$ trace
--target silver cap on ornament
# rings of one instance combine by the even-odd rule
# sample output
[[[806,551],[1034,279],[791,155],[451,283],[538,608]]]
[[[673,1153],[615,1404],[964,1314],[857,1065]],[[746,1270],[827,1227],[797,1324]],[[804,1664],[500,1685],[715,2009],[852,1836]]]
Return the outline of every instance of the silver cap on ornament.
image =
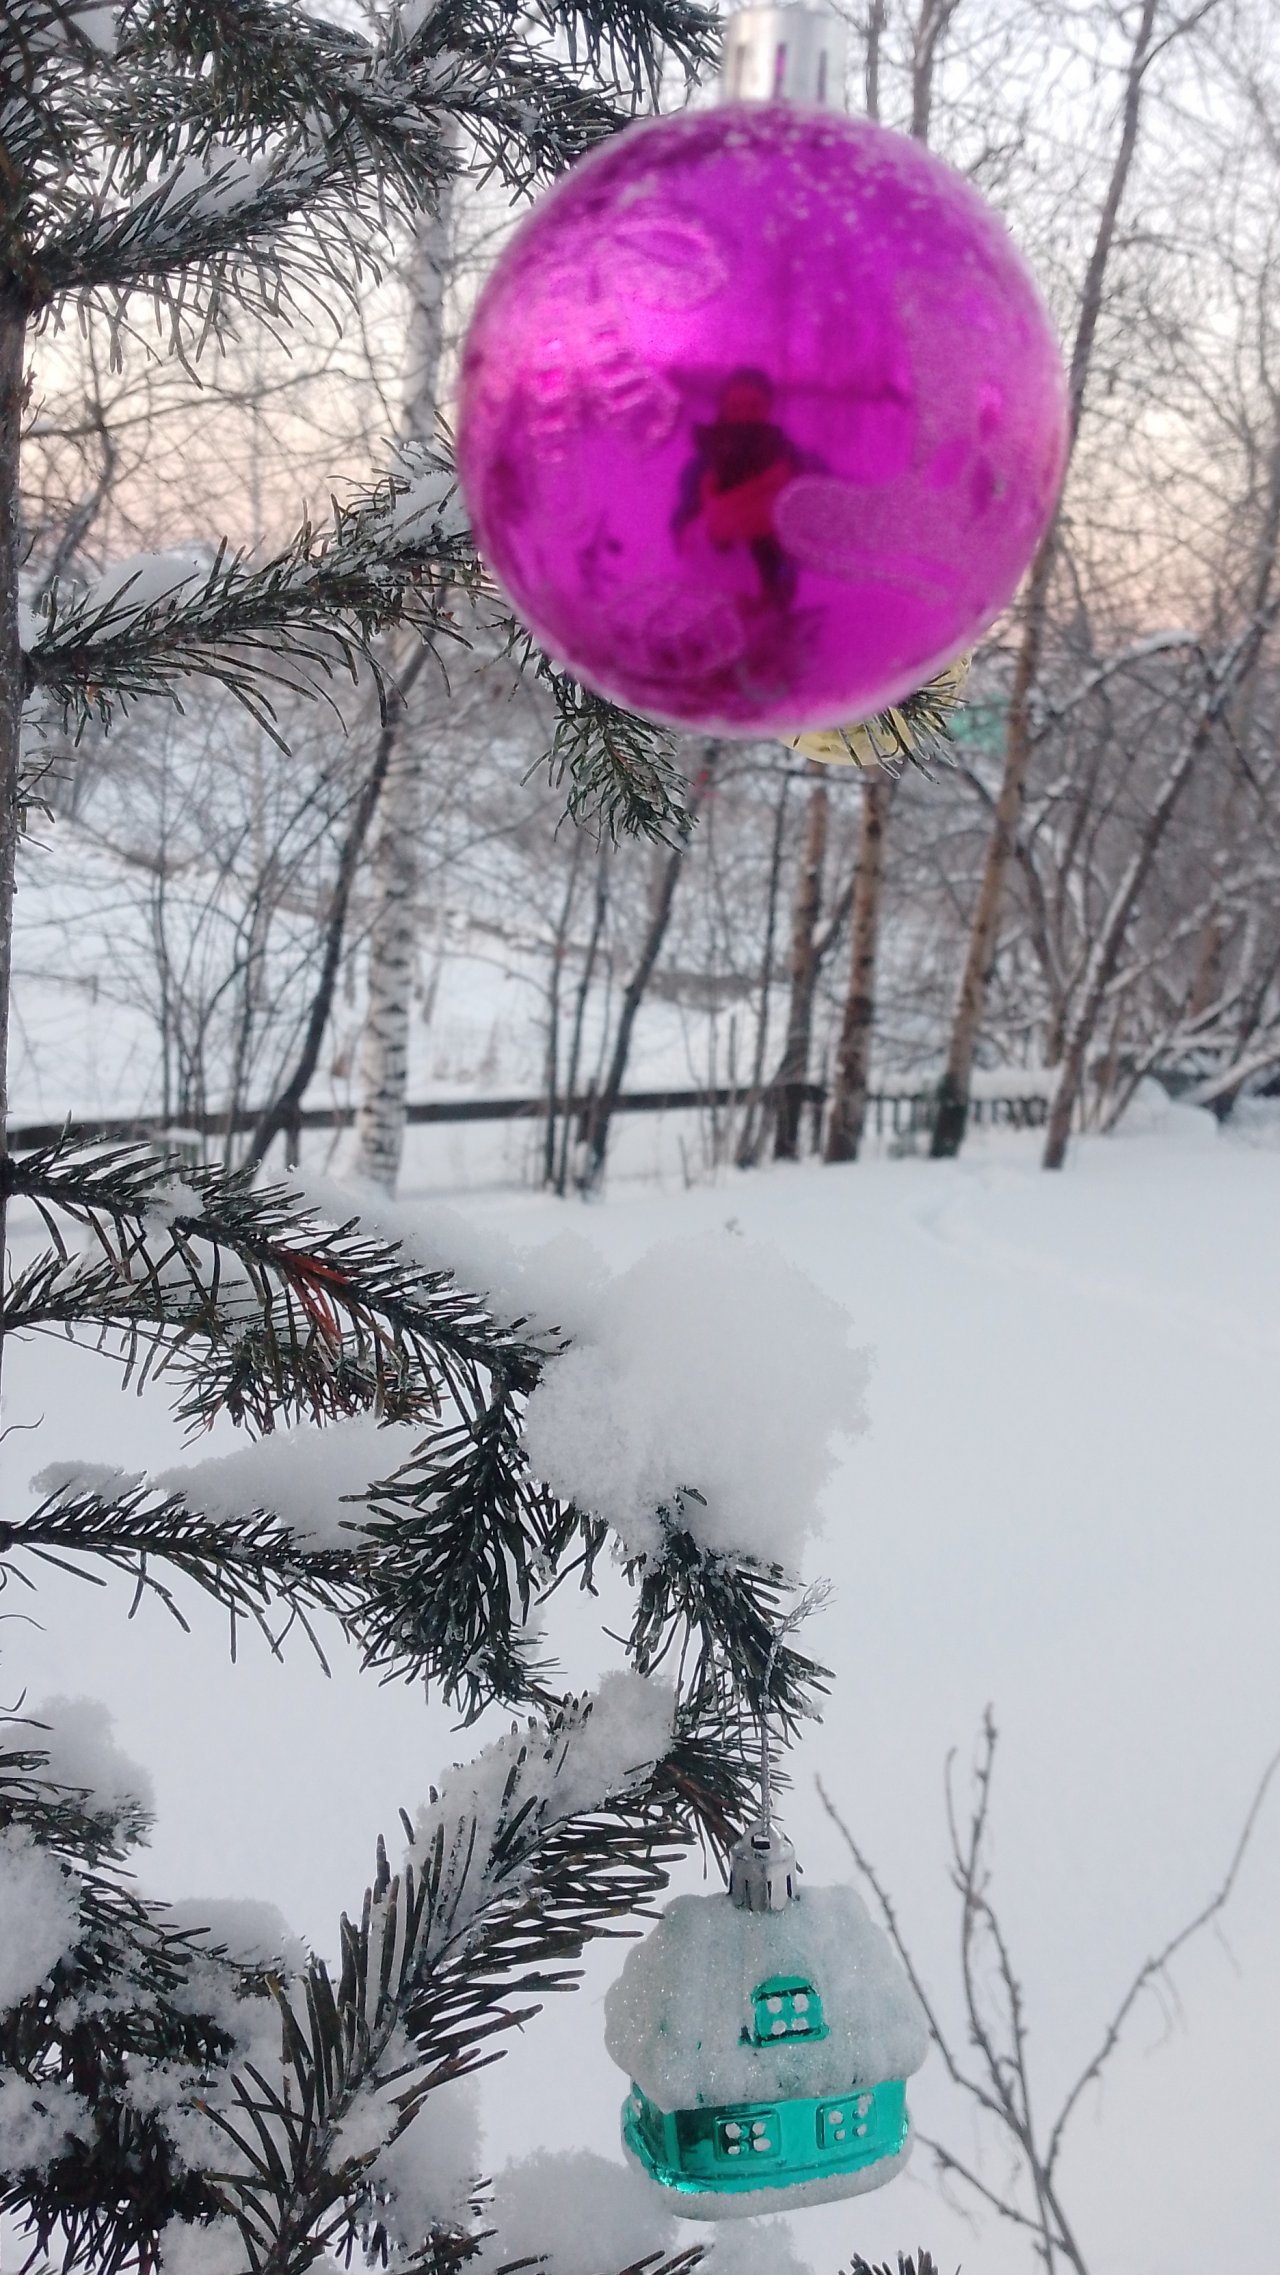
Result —
[[[782,1912],[796,1896],[799,1869],[793,1844],[773,1823],[762,1819],[736,1842],[730,1850],[729,1896],[736,1907],[753,1912]]]
[[[822,0],[816,5],[797,4],[792,0],[777,5],[747,5],[730,14],[725,23],[722,54],[721,95],[725,101],[789,101],[843,110],[848,31],[844,19]]]

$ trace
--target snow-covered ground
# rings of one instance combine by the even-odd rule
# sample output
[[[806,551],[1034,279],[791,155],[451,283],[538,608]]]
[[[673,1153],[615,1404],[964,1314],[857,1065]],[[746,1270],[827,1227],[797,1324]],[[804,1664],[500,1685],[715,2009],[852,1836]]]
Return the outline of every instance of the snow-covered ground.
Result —
[[[1076,1150],[1065,1176],[1041,1175],[1035,1138],[981,1136],[956,1166],[908,1159],[738,1175],[684,1189],[680,1174],[621,1180],[589,1210],[502,1187],[502,1155],[469,1156],[461,1206],[485,1228],[538,1244],[568,1224],[618,1270],[673,1237],[768,1240],[842,1302],[872,1355],[868,1430],[843,1453],[807,1566],[832,1575],[834,1598],[806,1639],[837,1671],[826,1719],[795,1756],[787,1822],[814,1883],[850,1869],[813,1789],[820,1774],[893,1891],[928,1989],[963,2041],[957,1990],[958,1911],[946,1877],[943,1762],[954,1747],[963,1779],[988,1700],[1002,1731],[994,1803],[996,1899],[1024,1986],[1036,2100],[1045,2117],[1084,2064],[1132,1975],[1221,1880],[1257,1778],[1280,1737],[1280,1537],[1273,1484],[1280,1341],[1280,1154],[1264,1121],[1220,1137],[1206,1116],[1172,1108]],[[377,1834],[473,1741],[410,1692],[362,1682],[339,1648],[328,1682],[297,1645],[283,1670],[249,1639],[232,1668],[217,1615],[185,1597],[189,1637],[149,1603],[128,1623],[130,1591],[47,1574],[36,1598],[8,1595],[6,1696],[93,1693],[113,1705],[121,1744],[153,1770],[160,1814],[147,1877],[169,1896],[256,1894],[277,1900],[292,1924],[331,1951],[337,1911],[357,1905]],[[1280,2210],[1280,1788],[1265,1808],[1221,1933],[1199,1939],[1137,2011],[1101,2086],[1086,2093],[1064,2160],[1061,2190],[1092,2275],[1193,2275],[1274,2267]],[[621,1955],[600,1946],[576,1998],[556,2000],[484,2081],[490,2167],[537,2144],[615,2153],[622,2080],[602,2048],[602,2000]],[[9,1423],[4,1456],[8,1496],[36,1466],[64,1457],[156,1465],[182,1451],[157,1399],[121,1398],[99,1360],[49,1344],[6,1360]],[[885,2191],[794,2217],[792,2246],[818,2271],[925,2243],[946,2275],[1031,2275],[1031,2239],[989,2217],[970,2225],[920,2155]],[[911,2091],[918,2125],[972,2154],[996,2187],[1005,2173],[931,2056]],[[576,1682],[605,1662],[593,1607],[572,1603],[557,1637]],[[448,1163],[424,1150],[412,1163],[406,1194],[448,1183]]]

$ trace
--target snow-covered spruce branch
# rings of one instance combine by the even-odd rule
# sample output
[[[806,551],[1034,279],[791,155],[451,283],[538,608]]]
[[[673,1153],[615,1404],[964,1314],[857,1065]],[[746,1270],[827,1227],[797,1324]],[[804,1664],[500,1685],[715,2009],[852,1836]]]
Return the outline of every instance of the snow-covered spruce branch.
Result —
[[[214,680],[235,695],[278,743],[273,690],[324,694],[337,676],[353,678],[362,663],[380,669],[375,637],[404,624],[428,641],[466,642],[473,630],[496,634],[551,694],[558,718],[547,763],[557,784],[569,776],[569,809],[575,821],[594,820],[613,835],[667,836],[686,822],[686,789],[669,732],[617,708],[552,665],[495,599],[461,513],[452,463],[437,451],[403,452],[399,465],[373,489],[333,508],[332,521],[320,530],[306,524],[279,555],[254,561],[222,544],[210,560],[182,554],[145,557],[108,572],[91,587],[54,580],[26,624],[25,689],[60,704],[65,726],[77,730],[95,716],[105,728],[128,702],[158,694],[179,701],[182,683],[192,675]],[[476,626],[464,626],[456,607],[459,594],[480,601]]]
[[[329,1417],[372,1409],[393,1420],[435,1419],[446,1400],[472,1415],[488,1411],[495,1379],[517,1391],[532,1389],[546,1348],[494,1323],[483,1304],[457,1286],[449,1271],[424,1269],[394,1243],[363,1235],[355,1218],[336,1225],[282,1186],[254,1187],[250,1173],[174,1169],[141,1145],[94,1149],[66,1141],[6,1164],[7,1188],[38,1206],[53,1246],[18,1275],[6,1298],[6,1331],[83,1323],[127,1336],[134,1365],[165,1365],[188,1384],[178,1411],[183,1419],[202,1424],[221,1412],[268,1430],[282,1419]],[[58,1218],[77,1224],[92,1244],[84,1257],[69,1254]]]
[[[139,2230],[155,2233],[176,2201],[195,2210],[207,2199],[154,2114],[172,2101],[175,2082],[208,2080],[253,2041],[244,2025],[255,2009],[260,2027],[271,2014],[264,1973],[133,1892],[126,1871],[127,1856],[146,1832],[147,1812],[125,1789],[106,1795],[89,1789],[87,1775],[44,1724],[9,1723],[10,1742],[0,1748],[0,1898],[6,1923],[0,2027],[0,2210],[28,2222],[37,2256],[61,2230],[68,2263],[111,2270],[130,2260]]]
[[[576,1572],[587,1587],[608,1532],[600,1520],[548,1492],[531,1469],[521,1437],[525,1405],[562,1346],[557,1337],[501,1324],[445,1271],[427,1269],[397,1245],[333,1221],[282,1187],[255,1188],[247,1172],[174,1171],[141,1146],[95,1151],[67,1143],[8,1163],[8,1187],[38,1207],[50,1241],[6,1292],[6,1332],[86,1329],[120,1348],[128,1378],[174,1377],[179,1417],[198,1427],[221,1415],[266,1434],[260,1446],[151,1479],[72,1467],[46,1476],[46,1498],[26,1522],[4,1527],[3,1553],[124,1570],[175,1609],[167,1573],[186,1576],[239,1620],[250,1619],[278,1645],[271,1614],[304,1624],[332,1610],[351,1628],[370,1667],[435,1683],[470,1716],[490,1701],[545,1697],[527,1630],[538,1601]],[[778,1635],[789,1578],[755,1556],[711,1552],[691,1521],[701,1497],[692,1485],[658,1516],[655,1546],[625,1562],[637,1598],[629,1650],[639,1669],[680,1662],[695,1712],[714,1712],[739,1695],[757,1712],[765,1700],[787,1730],[809,1711],[825,1672]],[[328,1422],[311,1444],[272,1435],[279,1420]],[[70,1227],[86,1244],[72,1253]]]
[[[430,209],[454,166],[449,121],[467,125],[491,168],[515,189],[558,169],[626,120],[635,103],[609,98],[646,80],[655,88],[664,55],[694,73],[714,52],[714,18],[681,0],[634,0],[570,11],[571,69],[561,66],[551,47],[552,11],[541,11],[543,38],[531,45],[525,24],[488,0],[451,0],[433,9],[410,3],[389,13],[382,36],[370,40],[290,7],[246,2],[210,17],[167,0],[132,0],[120,9],[110,42],[75,35],[76,13],[61,0],[23,0],[8,16],[0,64],[16,125],[14,160],[34,189],[5,250],[13,295],[31,314],[74,293],[152,291],[168,310],[177,335],[221,322],[225,302],[272,304],[300,260],[304,271],[318,250],[332,280],[350,289],[390,217]],[[312,251],[278,234],[298,217],[317,225]],[[613,89],[594,90],[575,69],[579,48],[594,72],[615,75]]]
[[[179,1493],[124,1475],[114,1482],[73,1469],[41,1479],[53,1489],[26,1519],[0,1525],[0,1577],[43,1563],[88,1575],[100,1568],[118,1570],[188,1626],[173,1587],[175,1577],[193,1584],[229,1614],[233,1657],[241,1624],[256,1626],[277,1656],[296,1625],[327,1665],[317,1619],[334,1617],[361,1652],[363,1666],[386,1677],[430,1683],[469,1719],[495,1698],[509,1704],[547,1699],[526,1627],[544,1573],[542,1516],[548,1501],[524,1470],[513,1432],[505,1490],[495,1491],[491,1465],[477,1478],[474,1437],[460,1425],[443,1452],[434,1441],[396,1484],[407,1504],[404,1517],[379,1507],[376,1484],[326,1510],[323,1489],[313,1491],[312,1531],[296,1530],[270,1505],[213,1513]],[[316,1541],[332,1514],[339,1516],[331,1546]],[[305,1470],[302,1449],[290,1438],[288,1454]],[[315,1447],[317,1470],[330,1458],[322,1442]]]
[[[592,1566],[604,1543],[603,1525],[557,1503],[526,1471],[514,1418],[508,1413],[500,1463],[474,1423],[436,1432],[386,1481],[366,1483],[387,1432],[359,1429],[354,1446],[331,1444],[350,1424],[316,1437],[310,1461],[295,1436],[151,1479],[66,1465],[44,1473],[45,1498],[27,1518],[0,1526],[0,1577],[29,1578],[28,1561],[86,1574],[101,1566],[122,1573],[187,1625],[172,1585],[175,1576],[197,1587],[229,1614],[233,1655],[240,1625],[256,1626],[277,1655],[295,1623],[325,1660],[316,1620],[334,1615],[359,1647],[365,1666],[388,1677],[432,1683],[470,1720],[492,1701],[546,1703],[550,1674],[532,1656],[530,1613],[567,1576]],[[783,1732],[811,1713],[827,1672],[780,1637],[789,1583],[781,1570],[745,1557],[716,1557],[664,1517],[660,1554],[629,1562],[626,1575],[638,1593],[627,1651],[641,1673],[680,1664],[691,1714],[714,1717],[740,1695],[753,1713],[765,1702]],[[267,1497],[288,1466],[287,1515]]]
[[[765,1708],[783,1733],[792,1734],[801,1720],[815,1712],[815,1696],[826,1689],[830,1672],[785,1640],[783,1602],[791,1586],[783,1570],[748,1556],[720,1557],[706,1552],[684,1520],[686,1504],[700,1502],[698,1491],[686,1487],[673,1508],[660,1511],[661,1552],[628,1561],[625,1569],[638,1594],[628,1648],[639,1670],[653,1673],[673,1659],[681,1666],[682,1694],[704,1712],[726,1697],[726,1685],[758,1714]]]
[[[25,2219],[41,2253],[60,2237],[64,2266],[114,2270],[155,2260],[159,2231],[174,2219],[203,2226],[220,2213],[235,2219],[251,2269],[303,2270],[332,2241],[370,2232],[384,2213],[392,2177],[378,2162],[437,2088],[495,2057],[489,2041],[529,2015],[529,2000],[574,1984],[565,1963],[660,1895],[671,1860],[743,1798],[734,1732],[672,1719],[672,1695],[632,1676],[608,1678],[597,1701],[570,1700],[488,1749],[420,1813],[403,1870],[392,1876],[383,1851],[357,1927],[341,1922],[339,1980],[316,1958],[292,1973],[275,1924],[231,1916],[225,1941],[134,1896],[121,1876],[126,1855],[146,1832],[147,1811],[125,1794],[93,1792],[104,1750],[32,1722],[0,1757],[0,1898],[22,1932],[3,1949],[5,2005],[0,2022],[0,2207]]]
[[[26,693],[43,692],[60,705],[69,726],[95,716],[107,727],[118,708],[141,695],[173,694],[192,674],[215,680],[230,690],[273,733],[272,686],[319,690],[340,671],[354,677],[374,635],[406,620],[432,639],[454,634],[447,598],[450,589],[476,590],[483,575],[455,497],[455,477],[445,461],[425,451],[411,473],[392,473],[369,492],[334,506],[331,523],[318,530],[306,523],[278,555],[258,563],[222,543],[209,563],[189,556],[158,555],[108,573],[92,586],[53,583],[31,625],[25,655]]]
[[[672,1738],[669,1701],[632,1677],[606,1682],[596,1714],[590,1701],[569,1701],[546,1722],[517,1726],[418,1815],[403,1869],[392,1875],[383,1852],[357,1927],[342,1920],[340,1979],[313,1957],[300,1981],[275,1988],[283,2027],[279,2064],[245,2066],[202,2104],[229,2148],[208,2176],[210,2196],[237,2222],[252,2275],[288,2275],[377,2225],[380,2159],[414,2120],[431,2093],[495,2057],[490,2042],[537,2011],[527,2002],[573,1986],[567,1967],[588,1942],[647,1909],[666,1884],[668,1865],[696,1834],[696,1818],[665,1760]]]

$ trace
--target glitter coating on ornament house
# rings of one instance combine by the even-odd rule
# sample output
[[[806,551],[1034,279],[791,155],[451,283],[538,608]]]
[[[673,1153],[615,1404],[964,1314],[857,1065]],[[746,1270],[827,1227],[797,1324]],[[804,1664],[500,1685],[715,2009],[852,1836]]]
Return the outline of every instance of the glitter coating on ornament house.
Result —
[[[798,1893],[777,1912],[740,1909],[727,1897],[677,1897],[655,1930],[632,1951],[606,1999],[606,2047],[632,2080],[621,2127],[628,2159],[678,2196],[680,2216],[717,2219],[833,2200],[875,2189],[902,2167],[911,2145],[904,2084],[928,2050],[925,2017],[887,1940],[854,1890],[838,1886]]]
[[[464,351],[458,462],[478,544],[522,616],[554,655],[615,700],[672,723],[732,734],[824,727],[883,709],[945,665],[1006,606],[1052,515],[1065,458],[1065,395],[1058,348],[1031,278],[999,220],[968,185],[915,142],[870,124],[790,105],[729,105],[630,128],[569,172],[514,235],[482,293]]]

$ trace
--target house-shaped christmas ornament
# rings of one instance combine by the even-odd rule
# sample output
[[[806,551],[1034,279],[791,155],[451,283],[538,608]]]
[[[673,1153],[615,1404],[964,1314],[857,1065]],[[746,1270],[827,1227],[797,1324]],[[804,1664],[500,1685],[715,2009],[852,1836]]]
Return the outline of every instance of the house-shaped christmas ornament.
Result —
[[[922,2063],[929,2041],[924,2013],[886,1937],[852,1888],[801,1889],[792,1844],[766,1822],[734,1844],[728,1895],[675,1898],[654,1931],[632,1950],[606,2001],[606,2045],[632,2082],[621,2125],[628,2159],[680,2197],[680,2217],[717,2219],[834,2200],[876,2188],[902,2167],[911,2145],[904,2082]]]

